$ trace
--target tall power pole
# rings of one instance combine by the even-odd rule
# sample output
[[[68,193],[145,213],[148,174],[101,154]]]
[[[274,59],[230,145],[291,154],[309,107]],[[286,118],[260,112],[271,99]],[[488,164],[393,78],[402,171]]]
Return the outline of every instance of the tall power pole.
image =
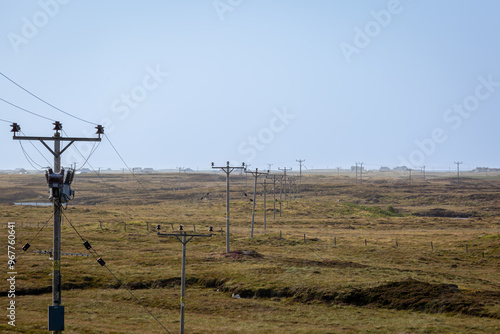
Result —
[[[459,165],[463,163],[461,162],[455,162],[453,163],[457,164],[457,185],[459,185]]]
[[[299,177],[299,182],[301,186],[302,167],[302,163],[305,162],[305,158],[304,160],[300,159],[299,160],[295,160],[300,164]]]
[[[426,180],[425,171],[425,167],[427,166],[423,165],[425,166],[422,166],[423,180],[425,181]]]
[[[267,192],[267,178],[263,180],[264,196],[264,229],[265,231],[267,227],[266,226],[267,219],[266,204],[267,198],[266,200]]]
[[[286,186],[286,177],[287,179],[286,175],[287,171],[289,171],[293,169],[291,168],[286,168],[288,167],[280,168],[278,166],[278,170],[280,170],[284,171],[284,181],[285,197],[285,202],[286,200],[287,189]],[[280,211],[280,215],[281,217],[281,213]],[[280,191],[281,193],[281,188]],[[281,202],[281,197],[280,200]]]
[[[178,239],[178,241],[182,243],[182,257],[181,280],[181,303],[180,326],[180,333],[184,334],[184,323],[185,301],[185,283],[186,261],[186,247],[187,243],[195,237],[211,237],[213,234],[194,234],[186,233],[183,229],[182,224],[179,229],[181,233],[173,234],[168,234],[157,232],[157,236],[173,236]],[[211,226],[208,231],[213,232],[213,228]]]
[[[269,171],[265,172],[259,172],[257,167],[255,170],[255,172],[245,170],[245,173],[252,174],[254,178],[254,185],[253,204],[252,216],[251,225],[251,236],[253,239],[254,224],[254,220],[256,204],[256,196],[257,184],[257,180],[260,175],[267,174],[269,173]]]
[[[362,183],[363,166],[363,162],[358,163],[360,164],[360,183]]]
[[[229,161],[227,161],[227,165],[224,167],[218,167],[214,166],[214,164],[212,161],[212,168],[215,169],[220,169],[225,172],[226,176],[226,253],[230,253],[230,215],[229,200],[230,196],[229,189],[229,176],[232,171],[236,169],[245,169],[245,165],[243,162],[242,167],[231,167],[229,163]]]
[[[356,162],[355,170],[356,172],[355,178],[355,182],[357,185],[357,181],[358,169],[358,162]]]
[[[60,334],[64,329],[64,306],[61,305],[61,289],[62,285],[60,267],[61,269],[61,214],[62,204],[71,199],[74,194],[70,188],[70,184],[75,173],[71,171],[66,174],[66,181],[64,181],[64,170],[61,166],[61,156],[74,142],[81,141],[101,141],[101,136],[104,132],[104,128],[100,125],[96,126],[98,138],[87,138],[61,137],[62,124],[57,121],[53,123],[55,132],[52,137],[18,136],[17,134],[20,130],[20,126],[16,123],[12,124],[13,139],[17,140],[40,141],[49,151],[54,157],[54,161],[53,170],[49,169],[46,176],[51,196],[50,198],[53,202],[53,252],[52,291],[52,306],[49,306],[49,331],[53,331],[54,334]],[[46,142],[54,141],[54,148],[52,149]],[[69,142],[65,147],[61,149],[61,142]]]
[[[275,212],[276,214],[276,189],[275,191],[276,183],[276,175],[271,175],[273,176],[272,181],[273,179],[273,219],[274,221],[276,217]]]

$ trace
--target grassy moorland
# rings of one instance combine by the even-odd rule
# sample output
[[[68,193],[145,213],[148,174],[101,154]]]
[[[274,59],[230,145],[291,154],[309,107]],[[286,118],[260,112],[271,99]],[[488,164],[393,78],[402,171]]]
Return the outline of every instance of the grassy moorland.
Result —
[[[164,233],[183,224],[185,230],[203,233],[211,225],[218,232],[210,238],[195,238],[187,246],[186,333],[492,333],[500,331],[500,176],[464,177],[458,187],[451,175],[429,174],[426,180],[407,180],[393,175],[367,174],[360,185],[346,175],[307,175],[303,177],[299,198],[282,202],[282,212],[273,219],[273,187],[268,184],[265,230],[262,186],[259,186],[254,237],[250,238],[252,179],[233,174],[231,178],[231,254],[225,254],[225,237],[219,231],[225,228],[225,180],[223,174],[140,174],[135,181],[127,174],[78,175],[73,186],[77,196],[63,213],[62,252],[86,253],[81,237],[89,242],[121,282],[116,281],[107,269],[100,266],[93,257],[62,256],[63,290],[67,333],[160,333],[165,331],[126,290],[131,291],[172,333],[178,332],[179,316],[181,245],[175,238],[157,236],[154,226],[159,223]],[[47,305],[51,304],[51,262],[48,254],[34,253],[52,248],[51,207],[14,206],[13,202],[47,202],[47,193],[44,175],[0,175],[0,238],[6,260],[7,222],[16,222],[17,254],[23,253],[16,264],[16,328],[7,325],[7,320],[0,323],[0,332],[39,333],[47,330]],[[31,247],[26,253],[19,249],[28,241]],[[1,299],[7,304],[6,292],[1,292]]]

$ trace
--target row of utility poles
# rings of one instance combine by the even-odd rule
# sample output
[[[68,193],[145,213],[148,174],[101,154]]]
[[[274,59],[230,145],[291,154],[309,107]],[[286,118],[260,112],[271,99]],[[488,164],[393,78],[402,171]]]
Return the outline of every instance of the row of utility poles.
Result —
[[[297,160],[300,165],[300,169],[299,180],[295,177],[287,177],[287,172],[289,172],[293,169],[289,167],[278,168],[278,170],[283,171],[283,175],[270,175],[270,169],[264,172],[260,171],[257,167],[254,171],[248,170],[248,164],[242,163],[241,166],[231,166],[228,160],[225,166],[217,166],[212,162],[211,167],[214,169],[218,169],[226,174],[226,253],[230,253],[230,174],[235,170],[239,170],[246,175],[252,175],[254,178],[254,184],[253,199],[250,199],[253,203],[252,209],[251,226],[250,236],[254,236],[255,215],[256,207],[256,199],[258,178],[263,175],[267,176],[262,184],[264,188],[264,229],[267,229],[267,193],[268,179],[272,180],[273,190],[273,219],[276,219],[276,181],[280,181],[279,208],[279,212],[280,218],[282,213],[282,199],[283,195],[285,202],[292,199],[297,199],[299,194],[299,186],[301,182],[302,163],[306,160]],[[269,164],[269,169],[273,164]]]

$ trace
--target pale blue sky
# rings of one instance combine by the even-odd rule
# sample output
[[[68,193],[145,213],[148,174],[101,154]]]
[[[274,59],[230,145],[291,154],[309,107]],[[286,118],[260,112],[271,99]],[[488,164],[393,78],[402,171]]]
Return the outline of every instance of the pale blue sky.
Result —
[[[186,167],[208,169],[212,160],[219,164],[249,162],[253,167],[297,167],[296,159],[305,159],[309,168],[348,167],[362,160],[366,167],[409,165],[443,169],[454,168],[453,161],[463,161],[463,168],[481,166],[500,167],[497,145],[500,141],[499,121],[500,91],[500,3],[496,1],[332,1],[255,0],[99,1],[2,1],[0,5],[0,71],[36,94],[62,109],[94,123],[104,123],[109,138],[130,166],[162,168]],[[0,76],[0,97],[44,116],[61,121],[66,132],[74,136],[89,136],[94,126],[71,118],[42,104]],[[52,135],[51,122],[20,111],[0,101],[0,119],[18,122],[26,135]],[[18,143],[12,140],[8,123],[0,122],[0,168],[29,167]],[[89,162],[95,167],[125,167],[105,139]],[[83,160],[73,149],[63,156],[63,164]],[[26,150],[41,166],[48,163],[26,142]],[[461,112],[453,106],[467,104]],[[85,154],[90,147],[80,146]]]

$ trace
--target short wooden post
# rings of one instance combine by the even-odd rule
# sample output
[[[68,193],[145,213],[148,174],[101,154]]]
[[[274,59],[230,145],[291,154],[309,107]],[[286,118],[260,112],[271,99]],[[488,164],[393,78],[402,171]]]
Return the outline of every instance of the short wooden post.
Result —
[[[172,231],[173,229],[174,231],[173,223],[170,223]]]
[[[334,237],[334,246],[336,246],[336,237]]]
[[[365,242],[365,247],[367,244],[367,240],[365,238],[364,244]]]
[[[484,259],[484,252],[482,252],[482,256]]]
[[[304,243],[306,243],[306,234],[304,232]]]
[[[196,231],[196,226],[197,225],[193,224],[193,229],[195,233]]]
[[[466,254],[468,254],[468,245],[466,242]]]
[[[283,239],[282,238],[282,231],[280,230],[279,240]]]
[[[146,222],[147,228],[147,232],[149,232],[149,222]]]
[[[398,241],[396,239],[396,247],[398,247]]]
[[[433,242],[431,240],[431,249],[433,252]]]

